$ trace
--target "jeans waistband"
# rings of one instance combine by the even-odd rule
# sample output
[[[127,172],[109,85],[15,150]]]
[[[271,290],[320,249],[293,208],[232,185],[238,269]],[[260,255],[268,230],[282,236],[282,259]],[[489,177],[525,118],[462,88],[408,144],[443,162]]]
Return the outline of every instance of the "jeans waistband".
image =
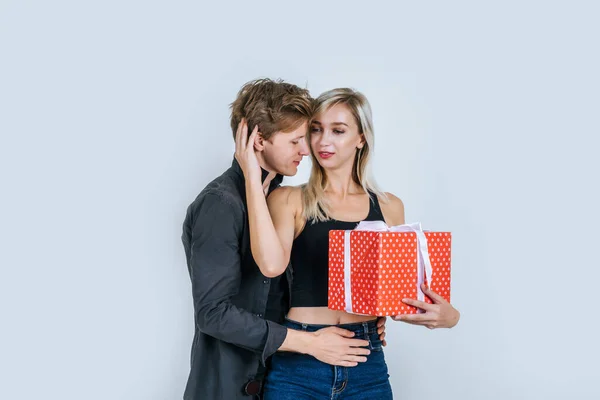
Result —
[[[375,319],[363,322],[340,324],[335,325],[319,324],[309,324],[296,321],[289,319],[286,317],[283,325],[292,329],[305,331],[312,332],[325,328],[334,326],[351,331],[357,334],[369,333],[369,334],[377,332],[377,319]]]

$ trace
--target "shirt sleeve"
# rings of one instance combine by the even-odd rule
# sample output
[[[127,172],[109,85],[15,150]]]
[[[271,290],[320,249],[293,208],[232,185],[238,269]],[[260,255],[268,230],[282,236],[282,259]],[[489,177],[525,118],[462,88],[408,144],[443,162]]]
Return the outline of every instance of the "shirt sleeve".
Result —
[[[196,319],[200,331],[221,340],[260,354],[262,363],[281,346],[287,335],[287,328],[273,322],[268,321],[232,304],[230,299],[239,292],[242,274],[241,267],[240,244],[244,217],[241,211],[224,201],[216,194],[207,194],[201,203],[187,212],[191,212],[191,233],[189,266]]]

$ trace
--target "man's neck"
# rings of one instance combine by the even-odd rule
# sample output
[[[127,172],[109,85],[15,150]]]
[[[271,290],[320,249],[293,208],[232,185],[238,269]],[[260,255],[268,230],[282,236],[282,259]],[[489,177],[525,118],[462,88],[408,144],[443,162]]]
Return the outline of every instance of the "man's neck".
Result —
[[[277,173],[269,166],[267,164],[261,154],[257,156],[262,172],[262,185],[266,195],[273,179],[276,177]]]
[[[266,178],[263,182],[263,189],[267,192],[273,179],[275,178],[276,174],[277,173],[271,172],[270,171]]]

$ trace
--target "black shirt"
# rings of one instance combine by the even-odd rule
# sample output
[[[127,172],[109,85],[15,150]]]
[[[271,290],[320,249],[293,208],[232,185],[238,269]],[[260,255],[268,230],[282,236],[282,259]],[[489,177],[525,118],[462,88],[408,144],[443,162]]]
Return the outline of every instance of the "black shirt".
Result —
[[[307,221],[303,230],[293,242],[291,254],[291,262],[294,267],[294,273],[291,294],[291,307],[328,307],[328,266],[329,230],[354,230],[360,221],[352,222],[330,219],[326,221],[320,222],[312,220]],[[376,194],[369,192],[370,199],[369,204],[369,212],[365,221],[385,221]]]
[[[275,278],[272,278],[268,297],[267,306],[265,313],[265,318],[274,322],[281,323],[284,321],[285,313],[288,309],[290,304],[289,301],[289,294],[287,278],[283,275],[282,275]]]
[[[281,346],[287,334],[285,327],[265,318],[281,321],[288,309],[289,286],[291,271],[289,267],[279,279],[270,279],[262,275],[251,254],[244,179],[243,172],[235,159],[230,168],[206,186],[188,209],[184,223],[182,239],[191,281],[194,306],[195,333],[191,354],[191,369],[184,395],[184,400],[213,399],[248,399],[243,390],[246,383],[262,372],[259,368]],[[278,175],[270,184],[269,193],[281,184],[282,176]],[[263,170],[263,181],[269,173]]]

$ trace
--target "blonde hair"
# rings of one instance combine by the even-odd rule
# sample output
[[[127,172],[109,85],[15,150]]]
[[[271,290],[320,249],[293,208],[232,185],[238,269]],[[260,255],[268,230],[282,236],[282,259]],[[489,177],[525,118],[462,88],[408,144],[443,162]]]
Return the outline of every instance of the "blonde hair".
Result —
[[[377,186],[370,172],[370,160],[373,154],[374,146],[374,136],[371,107],[366,97],[361,93],[349,88],[338,88],[323,93],[315,101],[315,116],[325,112],[335,105],[343,104],[348,107],[359,128],[359,133],[363,135],[365,142],[364,146],[356,151],[352,172],[353,181],[364,189],[366,193],[373,194],[379,197],[385,202],[388,198]],[[325,199],[325,192],[328,183],[325,171],[319,164],[311,148],[312,169],[309,180],[302,188],[303,216],[307,221],[311,220],[318,222],[329,220],[330,209]]]

